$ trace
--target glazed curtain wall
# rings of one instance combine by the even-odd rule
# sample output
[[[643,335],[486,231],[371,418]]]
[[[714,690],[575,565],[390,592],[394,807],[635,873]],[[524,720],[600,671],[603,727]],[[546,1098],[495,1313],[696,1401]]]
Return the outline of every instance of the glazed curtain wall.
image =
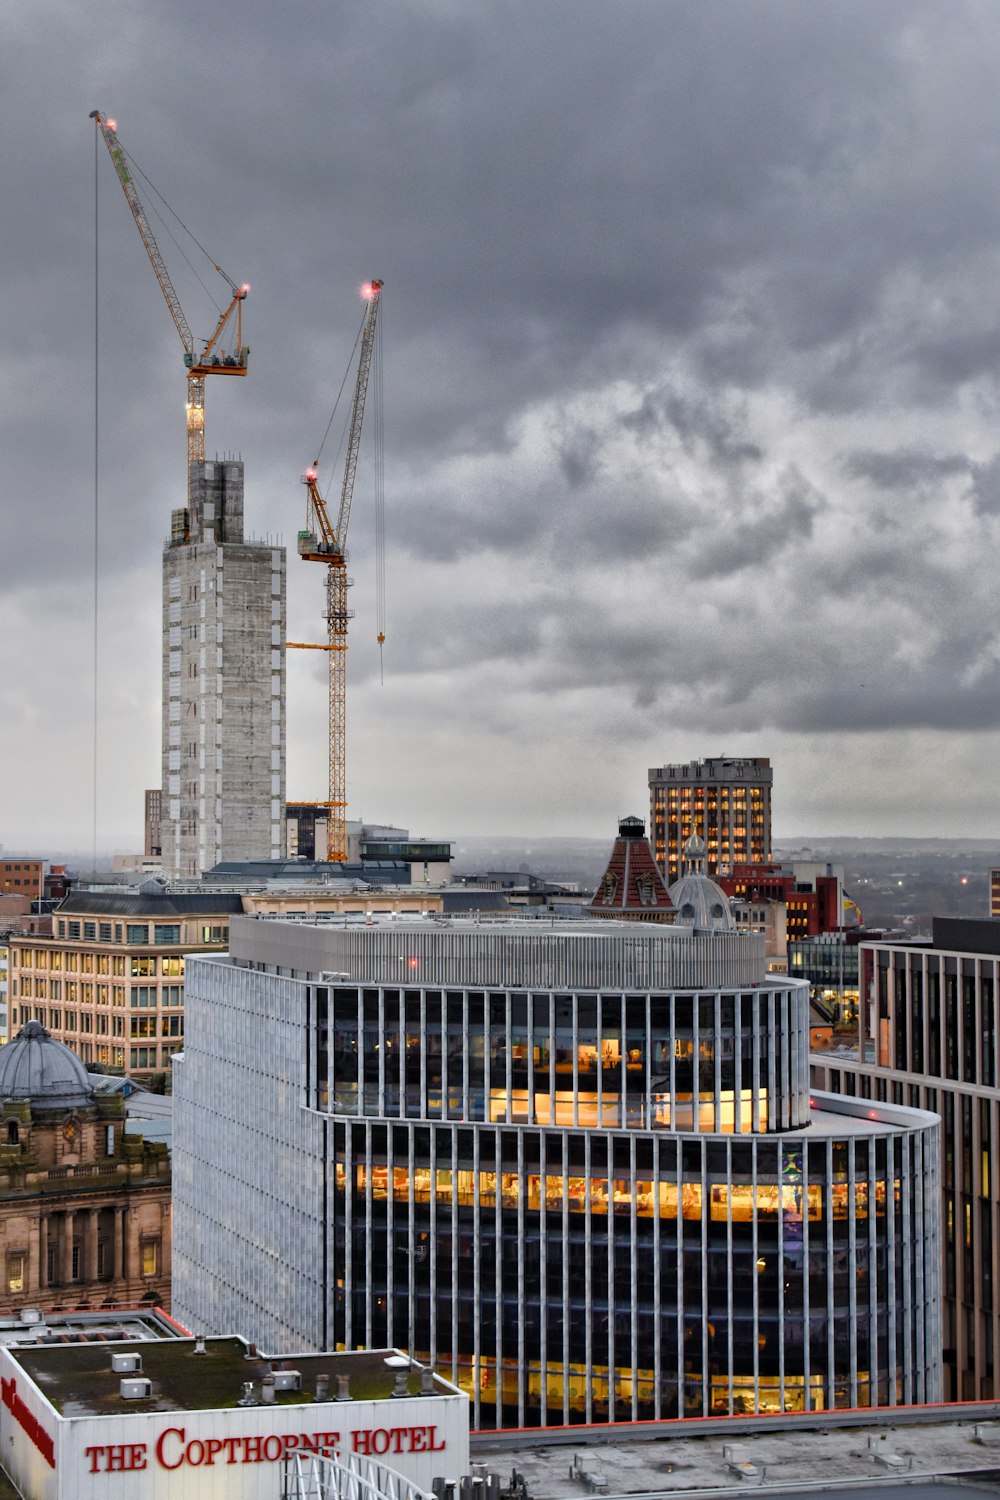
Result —
[[[710,1140],[655,1134],[345,1121],[334,1124],[328,1173],[332,1207],[331,1325],[337,1345],[398,1345],[430,1359],[468,1390],[475,1404],[474,1426],[481,1428],[750,1411],[820,1409],[940,1399],[940,1359],[937,1227],[922,1206],[937,1192],[937,1128],[909,1132]]]
[[[807,987],[795,983],[735,993],[667,994],[588,994],[394,988],[317,987],[310,992],[316,1042],[310,1060],[310,1102],[315,1109],[349,1115],[746,1134],[802,1127],[809,1120]]]

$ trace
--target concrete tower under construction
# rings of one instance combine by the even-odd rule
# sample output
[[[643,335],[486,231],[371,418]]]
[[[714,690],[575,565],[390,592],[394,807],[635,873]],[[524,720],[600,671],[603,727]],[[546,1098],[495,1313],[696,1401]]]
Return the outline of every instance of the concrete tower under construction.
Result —
[[[175,513],[163,565],[162,700],[162,851],[164,872],[171,877],[195,876],[222,860],[270,859],[283,857],[285,785],[285,674],[286,560],[284,547],[244,539],[244,478],[242,461],[228,459],[191,465],[189,508]]]

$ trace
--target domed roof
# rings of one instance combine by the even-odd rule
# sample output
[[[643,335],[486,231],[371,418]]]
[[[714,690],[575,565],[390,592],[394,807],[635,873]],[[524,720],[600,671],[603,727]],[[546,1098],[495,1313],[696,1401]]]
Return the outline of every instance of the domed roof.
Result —
[[[683,851],[683,874],[669,888],[669,896],[676,910],[675,925],[711,931],[735,931],[736,924],[727,895],[705,872],[706,848],[704,840],[693,834],[685,843]]]
[[[37,1021],[28,1021],[12,1041],[0,1049],[0,1099],[28,1099],[35,1107],[57,1109],[73,1108],[90,1105],[93,1096],[84,1064],[69,1047],[58,1041]]]

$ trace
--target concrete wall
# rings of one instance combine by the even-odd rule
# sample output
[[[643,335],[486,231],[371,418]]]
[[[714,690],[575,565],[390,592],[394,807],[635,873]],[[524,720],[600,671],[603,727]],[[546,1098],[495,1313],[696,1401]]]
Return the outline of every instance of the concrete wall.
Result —
[[[233,462],[204,464],[193,478],[189,541],[165,549],[163,576],[163,647],[162,832],[163,868],[169,876],[194,876],[223,859],[266,859],[283,857],[285,778],[285,549],[243,540],[243,465]]]

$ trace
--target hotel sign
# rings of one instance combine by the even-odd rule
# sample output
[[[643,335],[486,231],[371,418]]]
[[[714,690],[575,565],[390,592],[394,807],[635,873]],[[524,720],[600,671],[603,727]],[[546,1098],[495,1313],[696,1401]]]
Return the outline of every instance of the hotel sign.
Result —
[[[436,1424],[350,1429],[343,1437],[339,1431],[254,1435],[190,1436],[185,1426],[169,1426],[152,1442],[93,1444],[84,1447],[85,1471],[91,1474],[133,1473],[152,1467],[170,1471],[188,1467],[196,1468],[277,1462],[293,1453],[340,1453],[345,1443],[349,1451],[366,1457],[445,1452],[448,1444]]]

